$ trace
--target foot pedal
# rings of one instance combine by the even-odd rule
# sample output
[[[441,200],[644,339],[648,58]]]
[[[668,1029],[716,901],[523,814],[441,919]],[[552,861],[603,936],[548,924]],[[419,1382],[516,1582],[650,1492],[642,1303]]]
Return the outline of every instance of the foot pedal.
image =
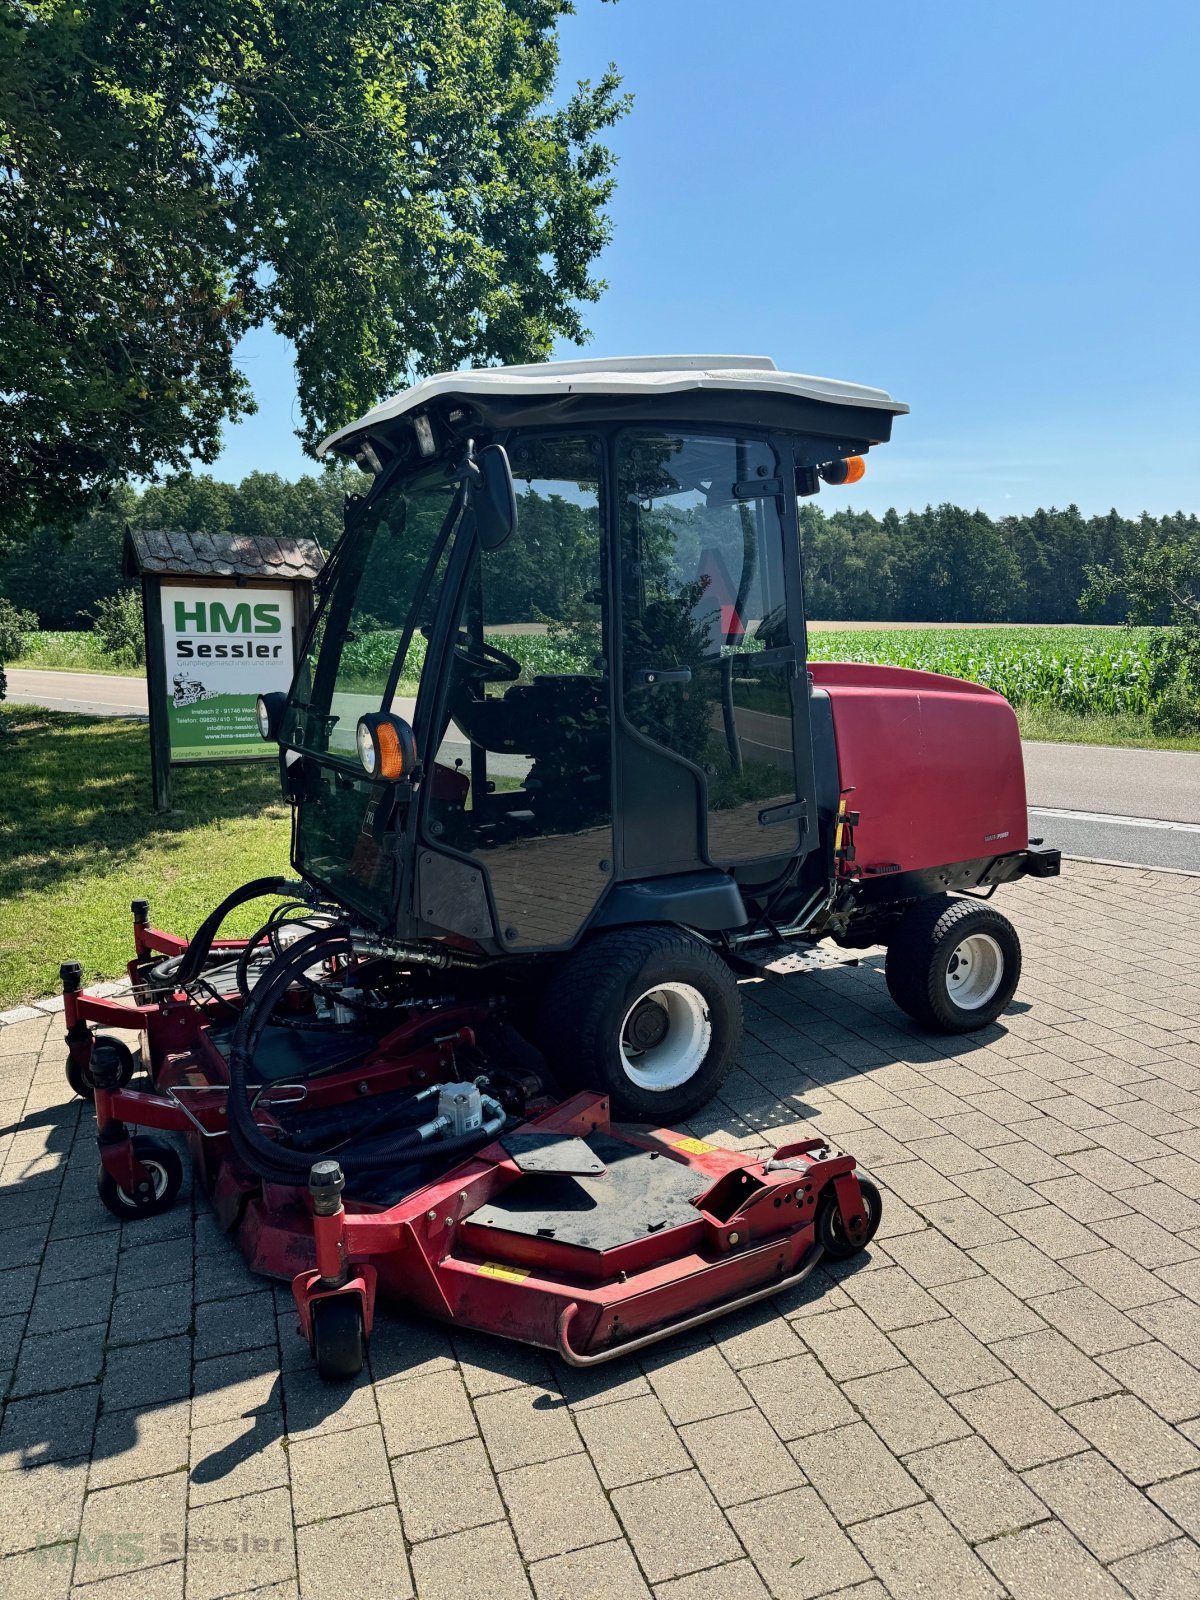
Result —
[[[817,944],[792,940],[775,940],[736,950],[731,964],[748,976],[783,977],[797,973],[836,969],[859,964],[859,958]]]

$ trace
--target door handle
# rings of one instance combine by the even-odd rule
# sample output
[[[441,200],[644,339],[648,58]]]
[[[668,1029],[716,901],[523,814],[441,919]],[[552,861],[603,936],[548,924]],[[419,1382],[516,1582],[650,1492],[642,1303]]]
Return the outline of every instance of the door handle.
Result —
[[[640,686],[652,686],[658,684],[686,684],[692,681],[691,667],[640,668],[633,673],[634,683]]]

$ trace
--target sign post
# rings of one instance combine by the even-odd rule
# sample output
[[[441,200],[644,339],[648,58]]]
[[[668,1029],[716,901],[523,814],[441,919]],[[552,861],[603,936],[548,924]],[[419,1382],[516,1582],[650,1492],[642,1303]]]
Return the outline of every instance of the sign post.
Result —
[[[316,542],[213,535],[149,533],[131,530],[127,538],[126,568],[141,576],[147,666],[153,803],[156,811],[169,810],[171,766],[274,759],[275,753],[259,736],[254,705],[259,694],[288,689],[312,609],[311,586],[324,561]]]

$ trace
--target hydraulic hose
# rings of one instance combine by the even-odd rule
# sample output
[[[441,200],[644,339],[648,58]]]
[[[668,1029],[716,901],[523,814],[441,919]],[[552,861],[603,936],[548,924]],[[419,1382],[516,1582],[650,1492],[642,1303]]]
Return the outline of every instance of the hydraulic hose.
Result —
[[[249,1074],[261,1035],[282,995],[299,974],[322,961],[353,953],[354,943],[344,925],[317,929],[288,946],[253,987],[235,1030],[229,1054],[230,1089],[228,1099],[229,1130],[234,1151],[249,1168],[268,1181],[294,1185],[304,1182],[316,1156],[315,1152],[290,1149],[267,1137],[256,1123],[248,1096]],[[338,1158],[346,1176],[375,1172],[394,1165],[397,1160],[422,1161],[438,1159],[474,1147],[496,1135],[505,1120],[502,1108],[490,1101],[488,1118],[481,1129],[451,1138],[434,1138],[429,1123],[420,1128],[401,1128],[386,1139],[373,1139],[360,1149],[343,1151]]]
[[[234,891],[218,904],[205,920],[190,941],[180,960],[175,979],[180,987],[194,980],[202,970],[221,925],[230,911],[251,900],[273,894],[290,894],[304,889],[305,885],[280,877],[254,879]]]

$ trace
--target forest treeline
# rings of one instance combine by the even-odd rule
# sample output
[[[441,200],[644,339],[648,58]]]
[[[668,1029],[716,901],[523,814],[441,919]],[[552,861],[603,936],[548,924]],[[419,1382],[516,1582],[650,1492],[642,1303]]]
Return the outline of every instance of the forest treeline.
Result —
[[[807,500],[799,507],[809,616],[825,620],[1066,623],[1080,621],[1078,601],[1087,585],[1086,569],[1120,566],[1125,550],[1165,546],[1200,548],[1200,518],[1182,513],[1164,517],[1083,516],[1075,506],[1001,518],[947,504],[906,512],[833,511]],[[86,628],[98,602],[130,585],[122,575],[122,543],[125,525],[172,530],[284,535],[315,538],[328,552],[341,530],[343,496],[364,481],[355,470],[342,466],[288,483],[276,474],[256,472],[231,485],[206,475],[184,476],[139,491],[123,485],[66,537],[50,532],[32,538],[0,557],[0,593],[51,630]],[[1087,620],[1122,621],[1125,609],[1115,600]]]

